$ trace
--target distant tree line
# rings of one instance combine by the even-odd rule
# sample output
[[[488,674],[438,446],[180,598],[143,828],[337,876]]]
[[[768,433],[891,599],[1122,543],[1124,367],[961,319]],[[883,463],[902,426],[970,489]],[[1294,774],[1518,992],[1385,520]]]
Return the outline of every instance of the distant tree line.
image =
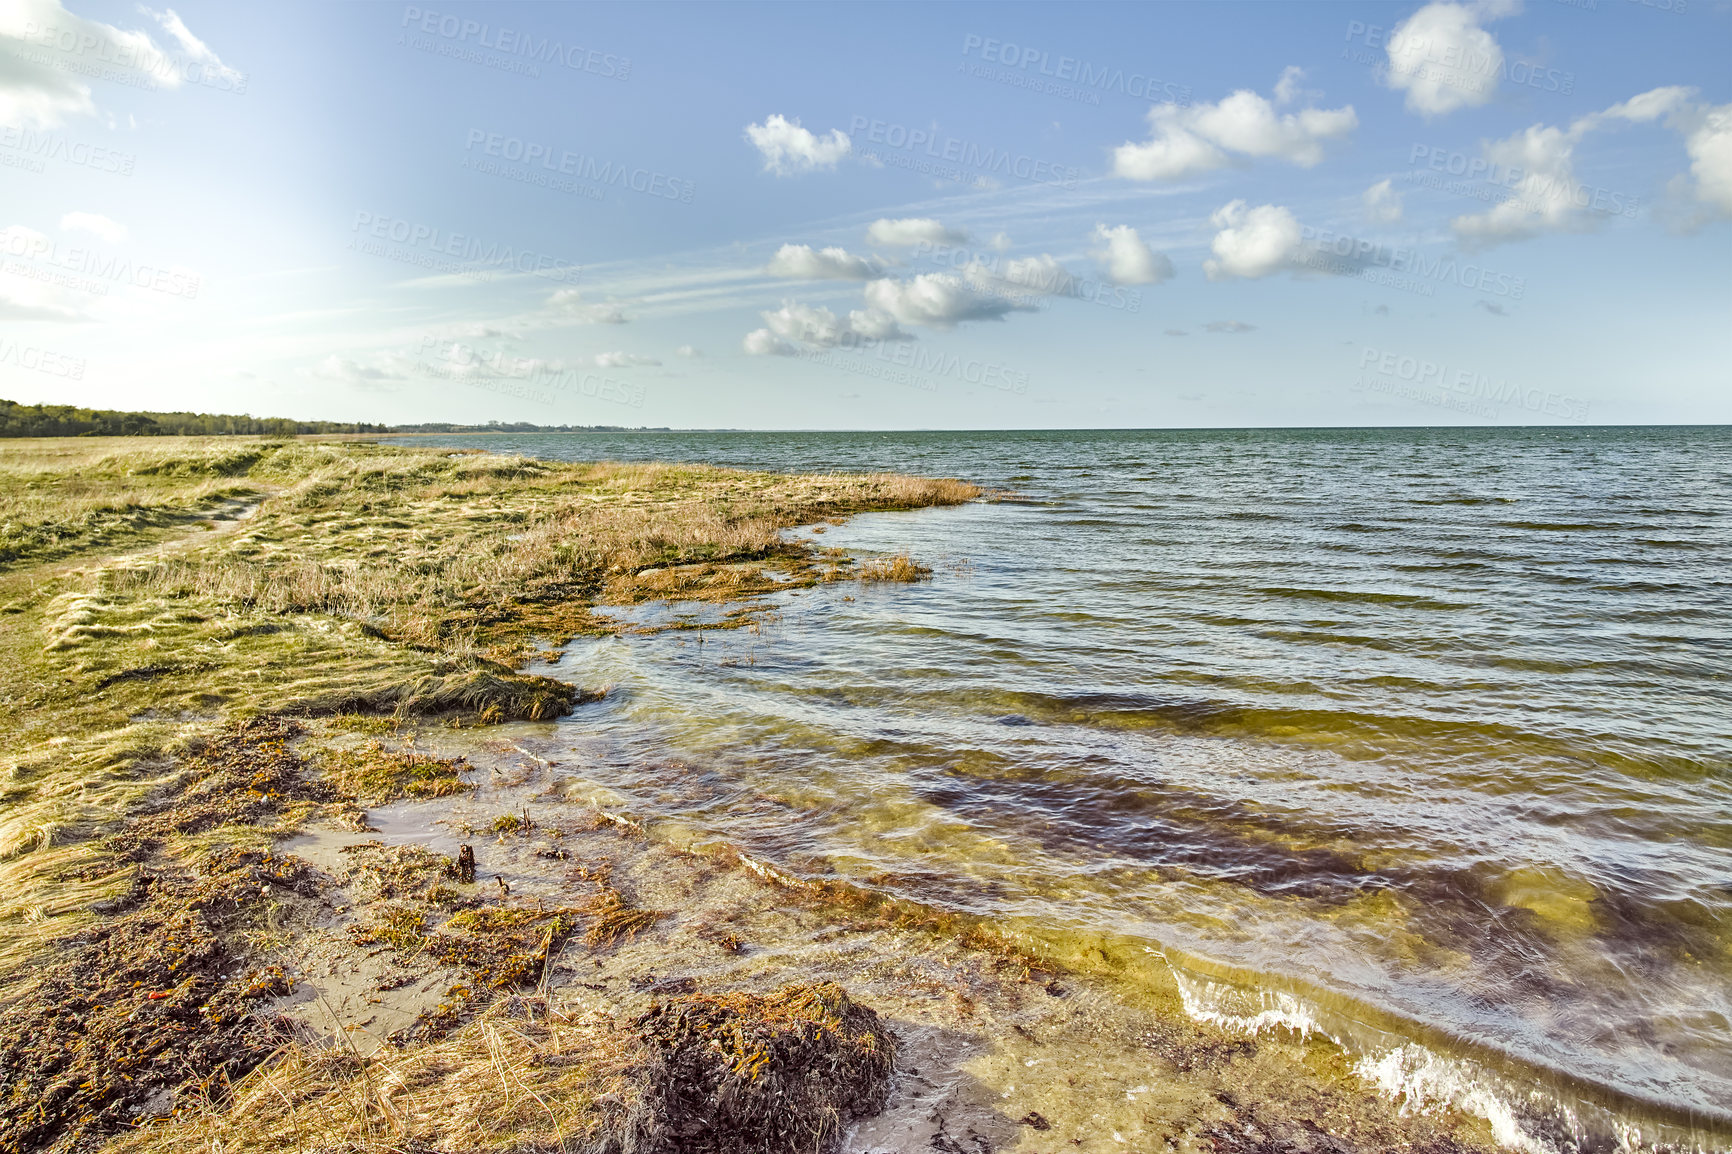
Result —
[[[186,412],[137,412],[95,409],[66,405],[24,405],[0,398],[0,437],[125,436],[176,435],[246,435],[289,436],[299,434],[450,432],[563,432],[628,431],[623,426],[541,426],[523,422],[468,425],[445,423],[398,425],[320,421],[301,421],[285,418],[256,418],[249,415],[210,414]]]

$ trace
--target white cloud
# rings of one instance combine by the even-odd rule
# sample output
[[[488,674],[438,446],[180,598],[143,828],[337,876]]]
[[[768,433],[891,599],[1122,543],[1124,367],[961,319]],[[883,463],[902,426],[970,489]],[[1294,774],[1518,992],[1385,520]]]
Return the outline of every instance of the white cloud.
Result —
[[[883,279],[871,282],[865,287],[865,298],[869,305],[888,314],[901,324],[924,326],[947,330],[962,322],[981,320],[1000,320],[1009,312],[1030,307],[977,291],[956,275],[947,273],[920,274],[906,281]]]
[[[1006,261],[1000,269],[975,258],[963,270],[963,276],[971,286],[983,292],[1010,296],[1014,299],[1031,295],[1067,294],[1073,290],[1077,278],[1054,257],[1049,254],[1040,255]]]
[[[1206,322],[1202,327],[1205,331],[1213,333],[1240,334],[1256,330],[1256,325],[1237,320]]]
[[[183,53],[188,59],[204,63],[220,63],[215,53],[200,39],[191,33],[177,13],[172,8],[159,12],[140,5],[140,10],[153,17],[179,44]]]
[[[765,170],[783,175],[820,168],[833,168],[840,159],[851,152],[851,143],[847,135],[840,130],[834,130],[826,137],[819,137],[801,126],[797,118],[791,121],[779,114],[771,114],[762,125],[750,124],[745,129],[746,137],[765,157]]]
[[[849,329],[860,337],[872,340],[904,340],[913,339],[910,335],[901,330],[895,317],[889,313],[874,307],[863,310],[853,310],[849,312],[848,323]]]
[[[611,302],[587,303],[583,301],[579,290],[572,288],[564,288],[555,291],[548,300],[548,307],[563,318],[575,323],[590,324],[623,324],[629,321],[617,304]]]
[[[312,369],[313,376],[361,387],[378,387],[385,383],[406,380],[407,376],[393,368],[363,365],[354,360],[333,353]]]
[[[676,349],[676,355],[686,359],[700,358],[704,356],[703,352],[694,346],[688,344],[680,346]]]
[[[771,332],[785,340],[830,347],[840,344],[847,329],[846,323],[826,308],[788,302],[778,311],[761,313]]]
[[[1693,122],[1685,130],[1685,147],[1691,161],[1691,171],[1696,181],[1694,193],[1699,201],[1721,215],[1732,216],[1732,103],[1702,109],[1693,115]]]
[[[598,368],[621,368],[645,366],[659,366],[663,363],[655,358],[617,351],[595,355],[594,362]]]
[[[1114,150],[1114,176],[1141,181],[1171,180],[1226,166],[1235,155],[1250,158],[1277,158],[1302,167],[1313,167],[1323,159],[1325,142],[1348,135],[1357,128],[1357,116],[1351,105],[1334,110],[1305,108],[1292,113],[1279,114],[1274,103],[1250,90],[1238,90],[1215,104],[1184,106],[1170,103],[1154,105],[1147,113],[1153,135],[1146,144],[1127,142]],[[1294,69],[1287,69],[1277,87],[1278,102],[1285,103],[1296,96]]]
[[[0,252],[7,256],[33,258],[50,253],[54,247],[53,239],[38,230],[21,225],[13,225],[0,229]]]
[[[1103,246],[1093,254],[1106,270],[1108,278],[1117,284],[1158,284],[1174,276],[1173,266],[1165,255],[1151,249],[1132,226],[1122,225],[1110,228],[1097,223],[1093,238]]]
[[[520,339],[517,334],[512,333],[486,322],[463,322],[444,327],[444,332],[451,337],[462,338],[502,338],[508,340]]]
[[[1289,267],[1300,252],[1302,230],[1293,214],[1285,207],[1270,205],[1248,208],[1244,200],[1235,200],[1212,214],[1211,221],[1219,230],[1210,245],[1215,258],[1204,262],[1208,279],[1259,278]]]
[[[0,320],[17,321],[78,322],[92,319],[75,308],[55,303],[41,296],[35,298],[15,293],[9,289],[0,288]]]
[[[1392,31],[1386,46],[1388,65],[1385,81],[1393,89],[1406,91],[1405,107],[1427,117],[1446,114],[1459,108],[1483,105],[1493,97],[1504,65],[1504,54],[1494,37],[1479,25],[1481,20],[1492,20],[1509,13],[1516,5],[1502,0],[1465,4],[1442,1],[1423,6]]]
[[[1614,123],[1649,123],[1663,118],[1682,135],[1697,180],[1694,188],[1685,190],[1711,212],[1732,212],[1732,106],[1710,107],[1694,103],[1690,89],[1672,86],[1654,89],[1598,112],[1581,116],[1567,128],[1536,124],[1509,137],[1488,143],[1482,148],[1486,161],[1523,172],[1508,198],[1482,213],[1459,216],[1450,223],[1458,236],[1472,245],[1486,246],[1551,232],[1582,231],[1595,226],[1595,194],[1576,181],[1574,161],[1575,148],[1591,133]]]
[[[807,245],[784,244],[766,268],[773,275],[802,279],[836,279],[869,280],[882,275],[882,269],[878,263],[868,258],[852,254],[840,247],[831,247],[816,251]]]
[[[1303,79],[1304,70],[1296,66],[1288,66],[1283,71],[1274,88],[1275,99],[1278,104],[1292,103],[1302,93],[1297,84]]]
[[[968,234],[960,230],[947,228],[934,218],[911,218],[895,219],[881,218],[870,225],[867,231],[868,241],[888,247],[911,247],[917,244],[953,245],[965,242]]]
[[[62,124],[68,117],[94,114],[96,110],[89,86],[54,68],[23,58],[8,51],[10,38],[0,34],[0,122],[35,129],[51,128]]]
[[[906,339],[907,335],[900,330],[893,316],[874,308],[853,311],[845,318],[839,318],[827,308],[786,302],[781,309],[761,314],[770,332],[785,341],[827,348],[853,342],[859,338],[874,340]]]
[[[112,243],[122,243],[128,238],[128,231],[124,226],[105,216],[98,214],[75,211],[64,214],[60,222],[60,228],[70,231],[85,231]]]
[[[1383,224],[1395,223],[1402,219],[1404,207],[1401,192],[1394,190],[1390,179],[1384,179],[1367,189],[1362,197],[1363,209],[1366,219],[1374,223]]]
[[[126,30],[67,12],[57,0],[7,0],[0,4],[0,122],[45,129],[57,126],[70,116],[95,114],[90,88],[72,78],[85,68],[110,68],[137,72],[162,89],[178,89],[187,78],[188,62],[200,65],[195,75],[200,78],[225,76],[232,87],[244,78],[226,66],[208,46],[191,33],[172,9],[159,14],[144,8],[179,45],[178,55],[160,48],[146,31]],[[68,69],[37,61],[43,56],[62,59]],[[59,33],[52,41],[44,43],[43,29]]]
[[[756,356],[795,356],[801,351],[793,345],[778,338],[768,328],[761,328],[750,333],[743,339],[743,350],[746,354]]]

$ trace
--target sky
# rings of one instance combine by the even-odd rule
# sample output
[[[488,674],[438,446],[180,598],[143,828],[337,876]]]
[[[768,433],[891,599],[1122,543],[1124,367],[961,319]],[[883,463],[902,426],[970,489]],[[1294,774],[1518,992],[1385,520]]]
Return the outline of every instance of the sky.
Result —
[[[1493,0],[1421,3],[742,5],[127,3],[0,0],[0,397],[23,402],[394,423],[491,421],[689,428],[856,429],[1732,423],[1732,0]]]

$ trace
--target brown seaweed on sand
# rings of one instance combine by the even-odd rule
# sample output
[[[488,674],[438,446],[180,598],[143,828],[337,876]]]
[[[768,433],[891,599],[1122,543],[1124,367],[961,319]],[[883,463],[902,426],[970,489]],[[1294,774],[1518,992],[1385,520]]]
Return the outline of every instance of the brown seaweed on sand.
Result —
[[[853,1001],[834,983],[786,987],[772,994],[693,994],[656,1003],[633,1026],[647,1054],[631,1075],[644,1088],[623,1130],[621,1149],[627,1154],[789,1154],[832,1150],[847,1121],[878,1112],[886,1102],[896,1043],[874,1011]]]
[[[273,890],[313,891],[311,869],[299,859],[233,851],[212,857],[197,883],[142,876],[115,917],[42,966],[37,981],[13,991],[0,1010],[0,1150],[63,1149],[88,1145],[90,1139],[159,1113],[187,1086],[206,1088],[239,1079],[284,1042],[280,1024],[255,1012],[260,1000],[288,992],[289,982],[276,966],[253,971],[231,948],[229,931]]]

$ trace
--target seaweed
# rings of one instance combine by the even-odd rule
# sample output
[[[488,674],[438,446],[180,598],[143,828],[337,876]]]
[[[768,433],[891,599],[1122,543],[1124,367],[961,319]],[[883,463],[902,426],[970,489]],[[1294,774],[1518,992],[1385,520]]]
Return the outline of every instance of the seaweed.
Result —
[[[278,889],[304,894],[318,893],[316,872],[301,859],[230,850],[209,856],[197,881],[142,874],[108,921],[64,944],[57,956],[41,965],[34,981],[10,991],[0,1007],[0,1150],[70,1149],[166,1110],[175,1097],[193,1086],[207,1091],[243,1076],[285,1042],[286,1024],[260,1010],[259,1001],[289,992],[290,983],[279,967],[252,968],[230,945],[230,932],[255,919]]]
[[[897,1043],[873,1010],[854,1001],[835,983],[787,986],[767,996],[747,993],[693,994],[658,1002],[632,1024],[646,1052],[629,1075],[643,1090],[623,1126],[621,1146],[634,1154],[801,1154],[834,1149],[847,1121],[878,1112],[886,1102]]]

